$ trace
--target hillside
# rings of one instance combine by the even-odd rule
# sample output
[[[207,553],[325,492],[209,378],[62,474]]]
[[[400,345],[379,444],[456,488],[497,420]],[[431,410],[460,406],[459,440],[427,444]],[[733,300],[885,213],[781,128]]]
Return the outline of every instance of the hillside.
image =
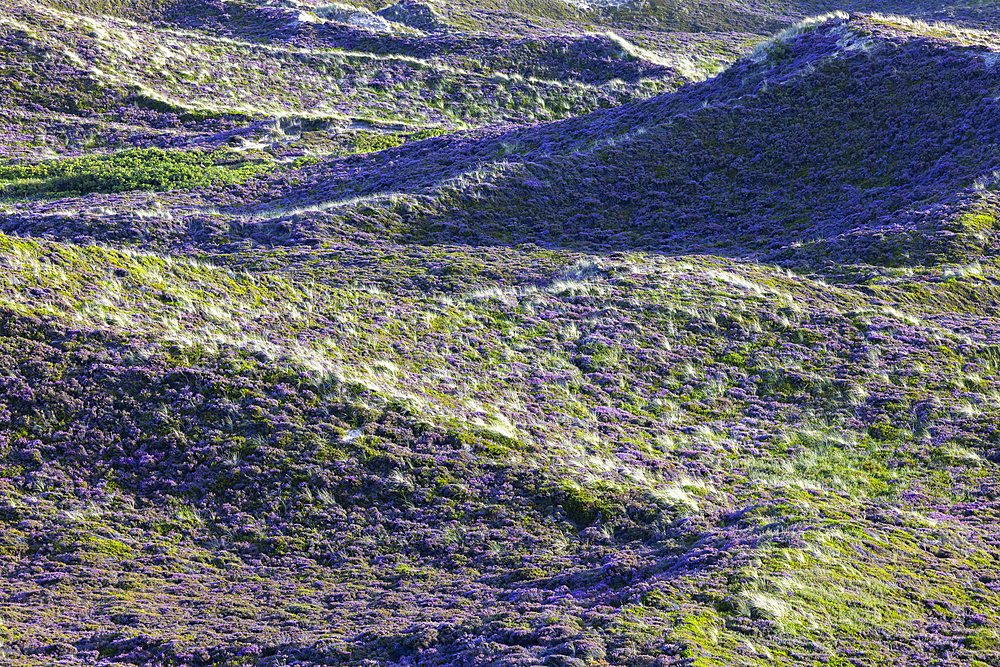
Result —
[[[555,123],[522,127],[498,126],[431,139],[387,142],[385,135],[372,135],[386,150],[344,157],[299,160],[274,169],[261,169],[220,190],[178,192],[153,197],[160,214],[137,220],[130,210],[152,208],[150,195],[89,197],[14,204],[1,224],[7,232],[49,234],[55,210],[61,234],[110,241],[130,232],[163,248],[193,247],[219,252],[247,240],[253,245],[322,244],[368,230],[395,243],[546,244],[591,251],[635,249],[668,253],[703,252],[818,265],[857,263],[901,265],[970,261],[993,246],[1000,119],[996,92],[1000,84],[993,32],[923,34],[887,19],[837,18],[765,45],[715,78],[663,95]],[[67,219],[66,210],[98,213]]]
[[[687,86],[679,92],[552,124],[443,138],[363,157],[324,163],[266,181],[256,192],[239,186],[228,199],[245,203],[230,210],[259,229],[285,211],[333,210],[337,222],[349,216],[392,228],[401,240],[420,243],[448,241],[481,244],[540,242],[592,250],[640,248],[673,254],[693,251],[776,259],[903,264],[969,260],[990,245],[996,210],[997,147],[1000,141],[996,92],[1000,82],[994,33],[974,33],[958,41],[907,30],[889,20],[836,19],[765,46],[712,80]],[[398,206],[372,209],[376,220],[347,204],[351,198],[396,201]],[[305,223],[284,219],[292,234]]]
[[[981,28],[997,15],[995,5],[859,7],[799,22],[828,6],[659,2],[365,3],[16,1],[0,11],[0,573],[0,665],[324,665],[771,666],[1000,666],[1000,262],[997,257],[1000,36]],[[921,22],[948,11],[950,25]]]
[[[311,11],[233,2],[193,2],[105,7],[99,3],[49,3],[15,0],[0,19],[3,121],[0,155],[31,158],[138,147],[206,148],[229,145],[246,150],[263,149],[273,157],[336,152],[344,134],[360,130],[398,140],[422,130],[447,130],[500,122],[523,122],[561,118],[675,89],[683,81],[720,70],[752,35],[737,36],[721,44],[708,44],[692,57],[683,44],[668,52],[649,52],[612,33],[578,25],[572,33],[426,32],[367,13],[343,11],[320,18]],[[367,29],[377,18],[389,32]]]

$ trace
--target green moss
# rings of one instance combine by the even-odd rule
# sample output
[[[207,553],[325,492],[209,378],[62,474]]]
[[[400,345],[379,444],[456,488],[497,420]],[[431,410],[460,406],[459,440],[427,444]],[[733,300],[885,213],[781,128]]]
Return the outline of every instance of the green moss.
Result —
[[[969,232],[976,232],[991,229],[996,225],[996,218],[992,213],[978,212],[971,212],[963,215],[959,218],[959,224],[962,230]]]
[[[133,550],[125,544],[117,540],[92,537],[86,540],[92,551],[120,559],[132,558]]]
[[[1000,638],[995,632],[988,630],[979,630],[965,637],[963,641],[966,647],[976,651],[995,651],[1000,648]]]
[[[352,144],[355,152],[362,153],[375,152],[402,145],[405,142],[403,138],[394,134],[377,134],[362,131],[355,134],[352,138]]]
[[[620,507],[609,498],[606,489],[593,489],[585,488],[569,483],[564,483],[560,490],[560,504],[569,519],[579,525],[591,525],[597,520],[599,516],[606,520],[614,518],[620,514]]]
[[[901,439],[905,434],[904,430],[896,427],[887,422],[879,422],[868,426],[867,431],[871,437],[880,442],[893,441]]]
[[[719,362],[740,368],[746,368],[746,357],[738,352],[730,352],[718,358]]]

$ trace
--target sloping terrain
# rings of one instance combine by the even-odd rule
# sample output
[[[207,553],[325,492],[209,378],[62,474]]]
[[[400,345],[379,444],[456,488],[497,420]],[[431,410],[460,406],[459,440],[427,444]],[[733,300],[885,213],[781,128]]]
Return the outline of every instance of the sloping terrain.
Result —
[[[886,284],[860,294],[762,267],[719,259],[660,259],[642,254],[603,260],[537,250],[488,254],[453,248],[402,256],[359,252],[314,254],[299,275],[241,272],[133,252],[9,239],[4,242],[3,473],[4,660],[9,664],[48,664],[54,658],[146,664],[386,663],[635,664],[720,660],[726,664],[788,664],[844,660],[851,664],[995,661],[997,586],[997,326],[975,311],[996,308],[995,268],[925,273],[926,287]],[[353,278],[382,280],[382,289],[338,285],[339,257],[362,265]],[[413,290],[425,274],[428,281],[449,279],[443,291]],[[472,289],[486,277],[496,288]]]
[[[660,3],[420,3],[16,2],[0,12],[4,156],[0,181],[0,665],[532,665],[573,666],[727,665],[1000,666],[1000,319],[1000,262],[995,258],[1000,80],[997,34],[973,29],[995,6],[965,8],[952,27],[879,14],[829,14],[763,40],[813,7]],[[715,33],[695,33],[679,16],[716,17]],[[916,17],[935,10],[897,6]]]
[[[553,35],[449,32],[429,35],[394,22],[390,33],[357,26],[347,11],[321,19],[313,11],[232,3],[187,2],[154,4],[142,11],[130,4],[114,9],[88,3],[45,3],[17,0],[0,17],[3,117],[2,154],[26,158],[137,147],[217,147],[222,145],[269,150],[269,157],[335,152],[340,135],[359,129],[398,137],[433,128],[446,130],[503,121],[547,120],[586,112],[676,88],[683,81],[721,68],[717,58],[648,52],[615,35],[597,33],[583,27],[573,34]],[[731,60],[738,51],[732,43],[722,51]]]
[[[155,197],[157,206],[175,219],[165,226],[158,215],[137,226],[131,210],[151,207],[148,195],[56,199],[49,204],[32,201],[13,206],[2,225],[7,232],[46,234],[56,223],[62,235],[78,235],[81,222],[90,236],[107,240],[141,232],[146,243],[158,236],[162,246],[223,249],[244,238],[269,245],[333,242],[348,230],[378,230],[378,237],[406,243],[454,242],[491,245],[539,242],[590,250],[641,248],[671,254],[696,251],[820,265],[849,262],[902,265],[971,260],[993,244],[1000,131],[1000,72],[995,55],[996,34],[979,31],[927,34],[886,18],[835,18],[766,44],[719,76],[668,94],[552,124],[488,129],[403,144],[384,151],[311,163],[301,161],[209,193],[181,192]],[[97,221],[81,213],[98,210]]]
[[[340,208],[352,198],[400,197],[403,210],[387,223],[385,208],[376,210],[381,224],[394,224],[400,238],[418,242],[457,241],[488,244],[539,241],[592,249],[645,248],[669,253],[703,251],[824,260],[904,264],[966,259],[991,242],[995,210],[1000,76],[993,33],[975,33],[961,41],[911,32],[886,19],[837,19],[764,47],[711,81],[687,86],[681,92],[550,125],[442,139],[303,169],[288,188],[283,173],[262,185],[259,197],[279,199],[260,207],[244,186],[230,200],[245,200],[250,217],[273,217],[292,201],[299,208]],[[431,199],[413,204],[413,194]]]

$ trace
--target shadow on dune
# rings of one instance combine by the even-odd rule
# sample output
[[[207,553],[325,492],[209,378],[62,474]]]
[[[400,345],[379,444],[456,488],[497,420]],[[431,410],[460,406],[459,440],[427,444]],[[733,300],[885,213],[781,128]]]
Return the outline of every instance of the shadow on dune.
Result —
[[[44,214],[80,204],[66,200],[8,213],[0,223],[7,233],[73,238],[70,229],[85,237],[228,251],[251,245],[320,245],[331,242],[499,245],[538,244],[543,246],[597,251],[635,249],[670,253],[699,252],[810,263],[855,262],[896,265],[960,261],[983,252],[991,240],[997,205],[996,148],[1000,143],[999,73],[990,52],[910,33],[887,24],[856,16],[810,27],[737,64],[713,80],[686,86],[679,92],[561,122],[445,136],[378,152],[333,160],[211,192],[169,193],[161,197],[169,214],[149,221],[130,217],[128,197],[88,199],[89,207],[108,205],[114,215],[63,216],[58,225]]]

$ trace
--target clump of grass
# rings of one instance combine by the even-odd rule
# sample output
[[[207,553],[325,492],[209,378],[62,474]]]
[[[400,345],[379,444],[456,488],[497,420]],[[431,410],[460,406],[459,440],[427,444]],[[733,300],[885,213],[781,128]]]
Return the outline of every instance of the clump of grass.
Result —
[[[796,36],[814,28],[828,21],[835,20],[843,21],[849,19],[849,14],[840,10],[820,15],[806,18],[775,35],[771,38],[756,45],[749,58],[755,62],[762,62],[775,47],[780,47],[783,43]]]

